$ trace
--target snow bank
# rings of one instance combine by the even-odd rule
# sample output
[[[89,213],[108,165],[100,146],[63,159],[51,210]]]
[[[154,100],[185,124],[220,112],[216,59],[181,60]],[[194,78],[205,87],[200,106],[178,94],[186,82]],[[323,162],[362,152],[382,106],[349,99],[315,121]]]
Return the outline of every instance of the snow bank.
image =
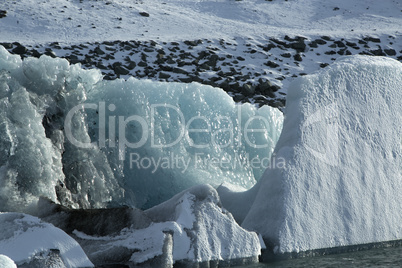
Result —
[[[257,262],[261,249],[260,241],[256,233],[247,231],[240,227],[229,213],[220,206],[219,197],[215,189],[208,185],[198,185],[178,194],[171,199],[146,211],[145,214],[155,222],[145,229],[125,228],[119,235],[99,237],[89,236],[81,232],[74,232],[78,240],[85,250],[92,261],[96,264],[115,263],[129,258],[131,264],[138,264],[146,262],[151,263],[156,267],[169,267],[177,262],[186,263],[220,262],[231,263],[250,263]]]
[[[0,254],[6,255],[19,265],[28,264],[35,260],[39,256],[43,258],[52,251],[57,251],[66,267],[93,267],[93,266],[78,243],[64,232],[50,224],[46,223],[35,217],[19,213],[0,213],[0,225],[2,229],[0,233]],[[5,259],[0,256],[0,264]]]
[[[258,109],[249,104],[238,105],[221,89],[198,84],[164,83],[132,79],[127,80],[103,81],[99,70],[84,70],[78,65],[70,65],[65,59],[55,59],[48,57],[21,59],[8,53],[4,48],[0,48],[0,210],[19,210],[42,195],[67,206],[84,208],[114,206],[124,204],[145,208],[161,203],[184,189],[198,184],[207,183],[217,186],[224,181],[250,189],[260,177],[269,160],[282,126],[282,115],[278,110],[268,107]]]
[[[268,169],[260,181],[258,193],[252,206],[242,225],[249,230],[259,231],[273,247],[275,252],[280,253],[384,241],[402,238],[402,182],[401,178],[402,88],[402,64],[394,60],[381,57],[356,56],[343,58],[325,69],[315,74],[306,76],[294,82],[289,90],[283,131],[275,150],[276,155],[286,158],[286,169]]]

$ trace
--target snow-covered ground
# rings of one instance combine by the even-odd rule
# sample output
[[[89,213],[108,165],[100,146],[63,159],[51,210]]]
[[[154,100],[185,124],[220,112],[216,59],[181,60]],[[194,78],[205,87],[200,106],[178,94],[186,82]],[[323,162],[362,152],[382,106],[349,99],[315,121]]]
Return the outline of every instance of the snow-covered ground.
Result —
[[[41,0],[21,0],[19,1],[1,1],[0,10],[7,10],[7,17],[0,19],[1,30],[0,41],[17,41],[25,43],[62,42],[78,42],[117,40],[146,40],[179,41],[189,39],[229,39],[236,37],[259,39],[289,35],[331,35],[335,37],[347,38],[365,35],[400,35],[402,20],[401,16],[402,4],[399,0],[376,1],[372,0],[341,0],[337,1],[307,0],[276,0],[272,1],[256,0],[237,1],[233,0],[148,0],[144,1],[138,0],[59,0],[55,1]],[[149,16],[142,16],[140,12],[146,12]]]

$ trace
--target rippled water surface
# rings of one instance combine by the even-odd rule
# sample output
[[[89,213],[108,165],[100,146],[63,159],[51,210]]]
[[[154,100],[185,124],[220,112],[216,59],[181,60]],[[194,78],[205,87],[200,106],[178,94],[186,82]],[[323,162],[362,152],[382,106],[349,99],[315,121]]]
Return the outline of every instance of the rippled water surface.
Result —
[[[288,268],[307,267],[378,267],[402,267],[402,247],[390,247],[388,248],[372,249],[363,251],[330,255],[324,256],[310,257],[286,260],[269,263],[241,266],[243,268],[266,268],[270,267],[281,268],[290,267]]]

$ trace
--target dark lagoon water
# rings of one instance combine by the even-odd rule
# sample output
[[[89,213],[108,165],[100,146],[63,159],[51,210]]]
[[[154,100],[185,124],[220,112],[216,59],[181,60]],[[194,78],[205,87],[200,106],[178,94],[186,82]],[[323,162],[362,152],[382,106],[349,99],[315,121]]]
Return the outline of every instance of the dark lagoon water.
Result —
[[[344,253],[312,257],[299,258],[273,262],[271,263],[260,263],[252,265],[242,266],[237,266],[244,268],[266,268],[270,267],[279,268],[314,267],[381,267],[402,267],[402,247],[397,247],[379,248],[355,252]]]

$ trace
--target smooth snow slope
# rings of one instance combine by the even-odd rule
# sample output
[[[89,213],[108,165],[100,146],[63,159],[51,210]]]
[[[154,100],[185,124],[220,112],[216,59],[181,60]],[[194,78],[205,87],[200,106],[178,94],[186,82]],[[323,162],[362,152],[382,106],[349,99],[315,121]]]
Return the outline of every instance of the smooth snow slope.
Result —
[[[402,123],[402,63],[391,59],[382,57],[355,56],[343,58],[327,68],[315,74],[309,75],[295,81],[289,89],[283,130],[275,150],[277,156],[286,158],[286,169],[267,169],[259,185],[259,191],[249,213],[243,222],[242,227],[261,233],[265,239],[275,246],[274,251],[281,253],[394,240],[402,238],[402,190],[401,163],[402,149],[401,145]]]
[[[145,1],[123,0],[93,1],[66,0],[50,1],[22,0],[20,1],[1,1],[0,10],[7,10],[7,17],[0,19],[0,41],[31,43],[58,42],[78,43],[88,41],[123,40],[150,40],[175,41],[189,39],[207,38],[211,39],[241,37],[263,38],[281,36],[285,33],[289,35],[329,35],[346,38],[352,36],[389,34],[400,35],[402,22],[402,3],[397,0],[376,1],[358,0],[323,1],[319,0],[266,1],[262,0],[246,0],[242,1],[226,0],[205,1],[201,0],[180,0],[172,1],[150,0]],[[150,17],[140,16],[140,12],[147,12]]]

